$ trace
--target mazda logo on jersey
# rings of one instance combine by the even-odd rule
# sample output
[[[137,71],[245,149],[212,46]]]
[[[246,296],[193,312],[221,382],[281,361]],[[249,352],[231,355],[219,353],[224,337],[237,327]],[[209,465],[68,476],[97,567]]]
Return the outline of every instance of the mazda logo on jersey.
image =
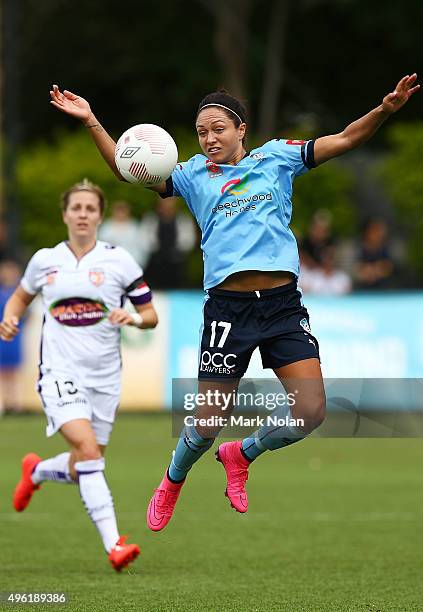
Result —
[[[78,297],[73,297],[60,300],[54,303],[49,307],[49,311],[52,317],[60,324],[73,327],[86,326],[97,324],[107,316],[108,310],[107,306],[101,301],[88,298]]]
[[[200,371],[214,373],[231,374],[236,365],[236,354],[224,354],[220,352],[211,353],[210,351],[206,350],[201,353]]]

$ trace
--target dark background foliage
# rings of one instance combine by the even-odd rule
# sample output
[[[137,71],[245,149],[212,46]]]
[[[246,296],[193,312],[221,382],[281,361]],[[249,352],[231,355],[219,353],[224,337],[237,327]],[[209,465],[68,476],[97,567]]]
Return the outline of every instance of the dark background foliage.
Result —
[[[222,85],[245,101],[250,112],[249,145],[262,142],[269,137],[311,137],[342,130],[347,123],[376,106],[402,75],[422,68],[421,37],[423,6],[421,0],[296,0],[160,0],[127,0],[124,4],[111,0],[2,0],[2,124],[6,141],[5,158],[16,161],[17,175],[11,174],[2,195],[3,206],[29,251],[57,240],[61,231],[57,205],[60,193],[71,183],[87,175],[103,184],[110,198],[123,197],[129,200],[136,215],[152,205],[154,197],[137,187],[130,187],[116,183],[78,124],[50,107],[48,93],[52,82],[81,94],[90,101],[97,115],[115,137],[132,124],[147,122],[160,124],[176,137],[182,160],[198,150],[192,128],[198,101],[208,92]],[[357,165],[352,154],[340,163],[332,162],[304,182],[298,181],[293,222],[298,231],[303,231],[316,207],[323,206],[333,211],[337,233],[344,236],[355,232],[361,220],[373,210],[394,221],[395,229],[406,234],[410,260],[416,269],[422,268],[423,243],[419,224],[414,222],[418,205],[416,200],[423,187],[417,160],[406,152],[409,141],[421,132],[421,93],[366,146],[366,164]],[[360,197],[359,183],[364,180],[376,181],[376,198],[371,204]],[[399,187],[409,174],[413,175],[413,192]]]

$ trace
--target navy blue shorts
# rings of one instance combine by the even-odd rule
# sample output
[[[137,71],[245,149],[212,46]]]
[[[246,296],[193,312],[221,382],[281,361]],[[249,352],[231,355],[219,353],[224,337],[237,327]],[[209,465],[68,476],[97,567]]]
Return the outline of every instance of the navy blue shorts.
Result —
[[[205,302],[199,359],[199,379],[220,379],[241,378],[247,370],[253,350],[259,346],[263,368],[276,368],[309,358],[320,358],[318,343],[310,329],[308,312],[303,305],[301,292],[297,288],[297,282],[293,282],[273,289],[249,292],[228,291],[221,289],[211,289]]]

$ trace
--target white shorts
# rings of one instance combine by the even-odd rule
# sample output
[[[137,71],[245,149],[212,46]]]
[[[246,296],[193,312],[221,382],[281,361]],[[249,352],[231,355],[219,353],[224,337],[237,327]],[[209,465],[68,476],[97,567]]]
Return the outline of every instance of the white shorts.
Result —
[[[47,437],[54,435],[66,423],[76,419],[88,419],[91,423],[96,436],[97,444],[107,445],[113,426],[120,399],[120,394],[116,392],[103,391],[92,388],[87,388],[78,384],[76,378],[49,371],[43,375],[38,384],[38,389],[48,421],[46,432]]]

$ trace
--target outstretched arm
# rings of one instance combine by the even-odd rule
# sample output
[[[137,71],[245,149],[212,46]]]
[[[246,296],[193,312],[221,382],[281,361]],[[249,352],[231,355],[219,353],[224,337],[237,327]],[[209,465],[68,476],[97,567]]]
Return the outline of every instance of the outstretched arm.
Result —
[[[90,105],[87,100],[67,90],[61,91],[57,85],[54,85],[50,92],[51,100],[51,104],[61,111],[80,120],[87,129],[100,153],[113,172],[120,181],[126,181],[119,172],[115,162],[115,151],[116,143],[97,119],[91,109]],[[167,190],[164,182],[150,187],[150,188],[159,193],[163,193]]]
[[[332,158],[347,152],[359,146],[371,138],[378,129],[386,120],[389,116],[399,110],[420,87],[420,85],[415,85],[417,74],[404,76],[397,85],[395,91],[385,96],[381,105],[371,111],[367,114],[347,126],[341,133],[327,136],[316,139],[314,149],[314,155],[316,164],[318,165]]]
[[[105,160],[119,180],[124,180],[120,174],[115,164],[114,155],[116,143],[114,141],[96,118],[87,100],[67,90],[61,91],[57,85],[54,85],[50,92],[51,100],[51,104],[61,111],[74,117],[80,120],[88,130],[98,149]]]

